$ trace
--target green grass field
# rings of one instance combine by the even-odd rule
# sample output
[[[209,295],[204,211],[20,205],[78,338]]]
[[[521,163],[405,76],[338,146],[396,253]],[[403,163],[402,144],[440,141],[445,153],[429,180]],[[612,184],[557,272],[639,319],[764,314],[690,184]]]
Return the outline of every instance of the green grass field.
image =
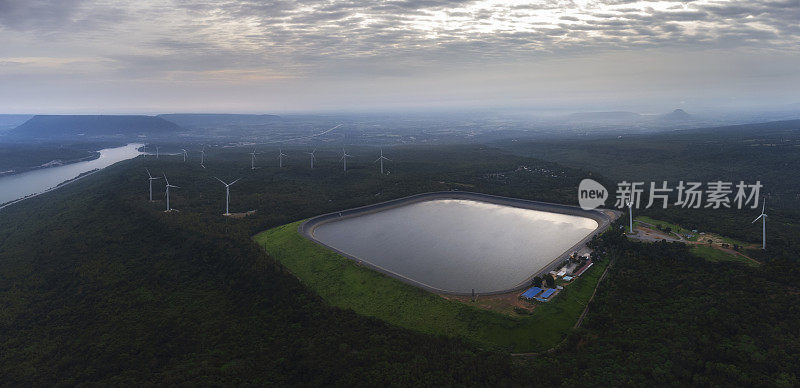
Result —
[[[713,247],[704,245],[693,245],[691,248],[691,252],[696,256],[712,262],[740,262],[755,267],[759,265],[755,262],[739,255],[734,255]]]
[[[429,334],[459,337],[484,347],[517,352],[539,351],[553,347],[567,335],[586,305],[608,261],[598,263],[558,295],[555,300],[538,306],[531,315],[515,317],[476,308],[466,304],[445,299],[359,265],[302,237],[297,231],[300,221],[265,231],[254,236],[254,240],[329,304],[344,309],[351,309],[359,314],[378,318],[394,325]]]

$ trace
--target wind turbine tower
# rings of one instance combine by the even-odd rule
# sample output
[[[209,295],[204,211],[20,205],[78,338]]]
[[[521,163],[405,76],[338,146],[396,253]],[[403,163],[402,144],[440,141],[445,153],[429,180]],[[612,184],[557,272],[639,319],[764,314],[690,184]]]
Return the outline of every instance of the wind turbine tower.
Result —
[[[279,168],[282,168],[283,162],[283,158],[287,156],[286,154],[282,152],[282,149],[280,149],[279,152]]]
[[[183,153],[183,162],[186,162],[187,158],[187,150],[185,149],[181,149]]]
[[[753,220],[751,224],[754,223],[760,219],[762,220],[762,250],[766,250],[766,226],[765,228],[767,215],[765,212],[765,198],[762,207],[762,211],[760,215],[754,220]]]
[[[205,168],[204,164],[204,160],[205,152],[204,150],[205,146],[203,145],[200,152],[201,154],[201,164],[200,162],[201,167]]]
[[[310,154],[310,168],[313,169],[314,167],[315,156],[316,148],[311,152],[306,152],[309,156]]]
[[[341,159],[340,159],[343,163],[343,169],[345,173],[347,170],[347,159],[348,157],[352,157],[352,155],[347,154],[347,153],[344,148],[343,151],[343,155]]]
[[[255,170],[255,164],[254,166],[256,156],[257,154],[255,147],[251,153],[250,152],[251,158],[251,170]]]
[[[633,228],[632,209],[632,200],[629,200],[625,202],[629,210],[629,230],[631,234],[634,232]]]
[[[383,162],[384,160],[388,161],[392,161],[391,160],[383,156],[382,148],[381,147],[380,156],[375,162],[380,162],[380,171],[381,175],[384,175],[384,169]]]
[[[171,185],[168,181],[166,176],[164,173],[164,177],[166,184],[166,190],[165,194],[166,200],[166,211],[168,212],[173,209],[170,208],[169,195],[169,190],[171,187],[174,188],[180,188],[179,186]]]
[[[161,178],[159,177],[153,177],[149,171],[150,170],[146,168],[149,178],[149,199],[152,203],[153,199],[153,193],[152,188],[153,180],[156,180]]]
[[[229,187],[236,183],[237,181],[241,179],[242,178],[237,179],[230,183],[227,183],[216,177],[213,177],[216,179],[221,182],[225,186],[226,190],[226,209],[225,216],[229,216],[230,215],[229,210],[229,197],[230,199],[229,191]]]

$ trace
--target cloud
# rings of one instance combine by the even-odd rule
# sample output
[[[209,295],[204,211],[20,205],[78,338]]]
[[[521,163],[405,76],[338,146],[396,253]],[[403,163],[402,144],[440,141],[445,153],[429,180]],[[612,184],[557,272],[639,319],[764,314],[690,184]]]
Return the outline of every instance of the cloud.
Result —
[[[15,74],[25,70],[15,58],[53,58],[46,63],[58,63],[59,58],[81,58],[80,64],[97,72],[97,79],[126,81],[232,79],[241,74],[245,80],[316,79],[369,83],[369,79],[421,77],[471,71],[485,67],[519,66],[579,57],[606,57],[609,53],[642,55],[659,50],[675,51],[687,56],[707,50],[725,50],[738,56],[783,54],[796,58],[800,49],[800,0],[706,0],[684,1],[662,0],[529,0],[394,0],[378,2],[370,0],[323,0],[225,1],[157,0],[123,1],[101,0],[0,0],[0,40],[4,45],[0,58],[0,67],[13,67]],[[62,68],[66,77],[75,72],[75,61],[67,65],[36,67],[56,73]]]

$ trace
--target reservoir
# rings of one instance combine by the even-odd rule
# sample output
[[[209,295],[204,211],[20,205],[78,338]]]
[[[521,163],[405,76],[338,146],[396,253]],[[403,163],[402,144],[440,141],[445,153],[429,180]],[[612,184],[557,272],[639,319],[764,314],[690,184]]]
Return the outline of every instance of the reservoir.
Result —
[[[144,144],[133,143],[120,147],[103,149],[99,151],[100,155],[97,159],[55,167],[38,169],[15,175],[0,177],[0,205],[32,195],[41,193],[53,188],[64,182],[75,178],[84,173],[97,169],[101,169],[121,161],[133,158],[141,154],[138,150]]]
[[[599,225],[595,219],[558,212],[544,211],[468,199],[432,199],[419,201],[319,223],[311,231],[311,237],[327,246],[389,274],[434,290],[453,293],[470,293],[473,288],[478,293],[496,292],[516,288],[598,229]]]

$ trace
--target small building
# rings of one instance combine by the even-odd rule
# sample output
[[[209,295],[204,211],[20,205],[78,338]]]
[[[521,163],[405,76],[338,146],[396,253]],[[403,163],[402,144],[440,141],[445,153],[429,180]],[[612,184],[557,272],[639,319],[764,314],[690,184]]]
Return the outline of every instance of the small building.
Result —
[[[557,290],[553,288],[549,289],[547,289],[542,292],[539,296],[535,298],[536,300],[541,302],[545,302],[549,301],[549,300],[553,294],[555,294]]]
[[[527,299],[534,299],[542,290],[542,288],[538,287],[533,287],[523,292],[520,297]]]
[[[576,277],[580,276],[580,275],[593,265],[593,263],[594,262],[590,261],[582,267],[576,271],[574,272],[573,276]]]

